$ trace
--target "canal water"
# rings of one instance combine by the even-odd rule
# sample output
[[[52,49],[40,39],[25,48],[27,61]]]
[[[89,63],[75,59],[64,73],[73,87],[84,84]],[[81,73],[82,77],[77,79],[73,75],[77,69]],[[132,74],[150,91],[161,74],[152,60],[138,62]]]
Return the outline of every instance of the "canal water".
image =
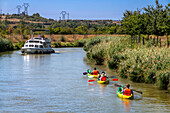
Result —
[[[60,52],[52,54],[46,55],[21,55],[20,51],[16,51],[10,52],[0,53],[0,112],[32,112],[36,113],[43,112],[88,112],[92,113],[99,112],[104,113],[133,112],[137,112],[141,113],[146,112],[170,112],[170,95],[164,90],[158,90],[157,88],[150,84],[133,83],[125,79],[120,79],[120,77],[118,81],[112,81],[107,85],[100,85],[95,81],[88,84],[88,78],[83,74],[87,69],[91,69],[95,66],[89,63],[86,59],[85,53],[82,48],[58,48],[54,50]],[[115,87],[114,83],[121,84],[125,84],[130,83],[132,88],[143,92],[143,95],[135,92],[135,99],[131,100],[121,99],[116,96],[117,87]],[[108,69],[104,66],[96,66],[100,72],[103,70],[110,76],[117,76],[116,73]]]

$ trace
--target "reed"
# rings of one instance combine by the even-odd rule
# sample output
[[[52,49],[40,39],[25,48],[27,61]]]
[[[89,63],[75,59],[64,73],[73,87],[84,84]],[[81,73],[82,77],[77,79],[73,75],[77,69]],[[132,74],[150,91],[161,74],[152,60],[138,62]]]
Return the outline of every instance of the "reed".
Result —
[[[135,82],[142,82],[156,84],[159,88],[163,89],[167,89],[168,87],[170,75],[170,64],[169,60],[170,56],[170,52],[169,48],[165,48],[165,47],[162,48],[151,46],[152,44],[149,40],[148,42],[147,40],[145,45],[135,45],[130,42],[128,37],[96,37],[96,38],[88,40],[84,47],[84,50],[87,51],[87,57],[93,61],[97,64],[103,64],[103,62],[107,62],[109,68],[113,69],[117,69],[120,77],[127,78]]]

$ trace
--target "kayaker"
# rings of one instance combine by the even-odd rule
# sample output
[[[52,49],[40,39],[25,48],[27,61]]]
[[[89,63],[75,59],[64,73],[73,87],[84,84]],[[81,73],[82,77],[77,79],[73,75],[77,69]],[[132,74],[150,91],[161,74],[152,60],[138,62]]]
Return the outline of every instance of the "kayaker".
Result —
[[[98,79],[99,77],[99,80],[104,81],[106,81],[108,77],[106,75],[104,71],[100,74],[102,75],[99,75]]]
[[[101,74],[98,75],[100,76],[96,77],[99,79],[97,80],[101,80],[101,78],[105,73],[103,70]]]
[[[100,74],[99,73],[98,69],[97,71],[96,68],[94,68],[93,72],[90,74],[96,75]]]
[[[89,73],[93,72],[89,69],[87,71],[87,73],[91,74]]]
[[[133,92],[130,88],[130,84],[128,84],[127,83],[126,88],[123,89],[122,94],[124,95],[131,96],[129,95],[133,94]]]

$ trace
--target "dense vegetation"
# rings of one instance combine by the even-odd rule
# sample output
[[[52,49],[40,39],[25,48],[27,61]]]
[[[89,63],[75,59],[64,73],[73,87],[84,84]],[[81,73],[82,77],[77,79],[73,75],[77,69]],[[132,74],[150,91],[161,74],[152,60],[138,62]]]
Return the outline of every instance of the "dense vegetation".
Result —
[[[148,39],[149,37],[149,35],[156,35],[157,37],[160,36],[166,35],[167,37],[170,33],[170,2],[167,6],[163,7],[160,3],[159,5],[158,0],[156,0],[156,6],[152,6],[148,5],[148,7],[144,7],[143,9],[138,9],[135,11],[129,11],[127,10],[124,14],[124,16],[122,22],[122,29],[124,32],[125,33],[131,35],[131,36],[138,35],[140,36],[142,34],[148,35]]]
[[[7,39],[0,38],[0,52],[13,50],[13,45],[11,41]]]
[[[93,20],[95,21],[91,20],[74,20],[60,21],[62,20],[59,21],[54,23],[49,27],[49,31],[50,30],[52,34],[110,34],[121,33],[118,30],[119,25],[118,25],[111,20]]]
[[[12,23],[7,20],[0,22],[0,35],[4,37],[5,35],[10,34],[20,34],[24,36],[29,35],[30,35],[30,30],[33,29],[49,29],[52,35],[53,34],[111,34],[120,33],[118,27],[119,29],[119,25],[117,25],[111,20],[98,20],[94,21],[88,20],[69,20],[63,21],[61,20],[56,22],[50,23],[50,26],[45,23],[31,23],[24,21],[26,20],[21,20],[21,21],[13,25],[13,27],[11,27]]]
[[[2,22],[0,22],[0,34],[4,36],[6,34],[11,34],[11,33],[24,35],[25,36],[30,34],[30,30],[34,28],[44,29],[49,29],[51,32],[51,34],[127,34],[131,35],[131,36],[144,34],[145,35],[152,35],[161,36],[165,35],[168,36],[170,32],[170,3],[166,6],[162,6],[162,5],[158,3],[158,0],[156,0],[156,6],[152,6],[148,5],[148,7],[145,7],[141,9],[137,9],[136,11],[131,11],[127,10],[124,14],[124,16],[121,21],[105,20],[61,20],[57,21],[52,19],[48,19],[41,17],[39,13],[33,14],[32,16],[24,15],[19,15],[15,14],[11,15],[6,15],[6,20]],[[22,20],[19,22],[14,23],[14,22],[7,21],[7,19],[13,19],[16,18]],[[30,23],[31,21],[35,23]],[[39,22],[37,23],[34,22]],[[10,26],[12,25],[13,27]]]
[[[0,52],[9,51],[21,49],[21,46],[22,48],[25,42],[19,42],[15,44],[13,44],[13,42],[11,40],[3,38],[0,37]]]
[[[149,44],[146,44],[151,42],[147,41],[145,45],[141,44],[136,45],[132,45],[131,42],[128,37],[95,37],[97,38],[90,39],[85,43],[84,50],[87,51],[87,57],[94,62],[99,65],[106,63],[110,69],[117,69],[120,77],[127,78],[135,82],[142,82],[156,84],[159,88],[163,89],[167,89],[170,79],[170,66],[169,62],[170,54],[170,49],[168,48],[162,48],[151,46],[146,46]]]

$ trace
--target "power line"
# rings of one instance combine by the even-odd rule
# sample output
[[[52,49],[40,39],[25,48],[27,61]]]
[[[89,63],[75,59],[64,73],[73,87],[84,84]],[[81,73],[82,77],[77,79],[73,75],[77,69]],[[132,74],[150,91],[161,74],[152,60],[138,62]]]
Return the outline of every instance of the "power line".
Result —
[[[25,10],[24,13],[25,11],[25,15],[28,15],[28,10],[29,4],[28,3],[24,3],[23,5]]]

